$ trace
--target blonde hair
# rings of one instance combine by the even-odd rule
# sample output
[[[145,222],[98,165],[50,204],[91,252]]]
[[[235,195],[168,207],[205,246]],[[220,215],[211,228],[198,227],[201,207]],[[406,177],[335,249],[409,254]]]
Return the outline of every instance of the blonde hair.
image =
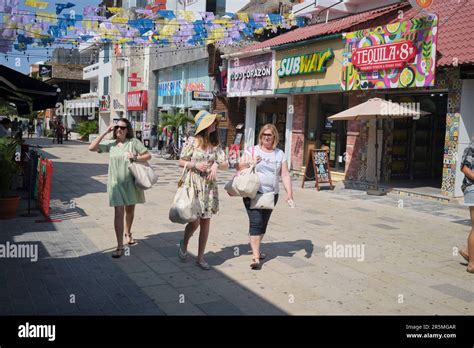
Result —
[[[267,130],[271,130],[273,137],[272,149],[274,150],[277,146],[279,142],[279,134],[277,128],[272,124],[265,124],[261,129],[259,133],[259,146],[262,146],[262,141],[263,133]]]

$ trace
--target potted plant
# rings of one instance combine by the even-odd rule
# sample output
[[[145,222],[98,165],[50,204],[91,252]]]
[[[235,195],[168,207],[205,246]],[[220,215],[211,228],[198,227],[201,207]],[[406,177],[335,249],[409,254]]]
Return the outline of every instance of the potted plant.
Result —
[[[18,142],[14,139],[4,137],[0,137],[0,219],[16,218],[16,213],[19,205],[20,197],[12,192],[12,184],[14,176],[19,172],[20,168],[15,159]]]

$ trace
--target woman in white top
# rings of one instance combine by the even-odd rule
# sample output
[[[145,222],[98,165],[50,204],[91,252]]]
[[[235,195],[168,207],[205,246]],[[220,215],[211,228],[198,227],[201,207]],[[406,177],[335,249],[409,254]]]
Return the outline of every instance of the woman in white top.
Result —
[[[272,124],[267,124],[261,128],[259,135],[259,145],[249,148],[241,159],[239,166],[239,171],[249,166],[253,163],[257,162],[256,171],[260,180],[260,185],[259,193],[274,193],[275,205],[277,204],[279,193],[279,179],[282,178],[283,185],[287,193],[287,202],[293,205],[293,196],[291,179],[285,154],[284,152],[277,148],[279,141],[279,136],[276,127]],[[272,211],[269,209],[250,209],[251,198],[243,198],[244,202],[250,222],[249,227],[250,243],[252,250],[252,258],[251,269],[260,269],[260,260],[265,258],[265,254],[260,252],[260,244],[265,234]]]

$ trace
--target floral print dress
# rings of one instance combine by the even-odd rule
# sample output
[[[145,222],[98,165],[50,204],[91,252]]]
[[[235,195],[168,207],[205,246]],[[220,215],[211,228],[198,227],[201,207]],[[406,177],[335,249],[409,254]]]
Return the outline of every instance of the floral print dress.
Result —
[[[207,177],[208,173],[201,173],[195,169],[189,171],[187,175],[191,175],[191,179],[197,192],[197,194],[201,207],[200,218],[206,219],[211,218],[213,214],[217,214],[219,210],[218,186],[216,180],[208,180]],[[180,158],[185,161],[191,161],[196,163],[201,162],[207,162],[210,168],[215,163],[220,165],[226,161],[226,157],[224,152],[220,146],[215,147],[206,151],[199,148],[195,147],[195,143],[194,138],[190,138],[188,142],[184,146]]]

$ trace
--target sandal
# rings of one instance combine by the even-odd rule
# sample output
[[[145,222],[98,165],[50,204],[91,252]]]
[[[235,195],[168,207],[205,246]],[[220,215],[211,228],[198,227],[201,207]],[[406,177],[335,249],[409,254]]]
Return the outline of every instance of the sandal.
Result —
[[[139,243],[133,239],[132,233],[128,233],[130,234],[125,234],[125,237],[129,239],[128,245],[133,246],[137,245]]]
[[[254,259],[253,257],[252,262],[250,265],[251,269],[255,270],[259,270],[261,267],[261,263],[260,265],[259,259]]]
[[[468,263],[469,261],[469,255],[465,253],[461,248],[459,251],[459,253]]]
[[[121,258],[124,254],[124,248],[122,248],[118,249],[120,248],[116,249],[112,255],[112,258]]]
[[[187,256],[187,250],[185,253],[182,249],[183,244],[183,240],[180,240],[178,251],[178,257],[182,262],[186,262]]]
[[[210,266],[207,262],[203,261],[203,262],[196,261],[196,263],[201,269],[206,270],[210,270]]]

